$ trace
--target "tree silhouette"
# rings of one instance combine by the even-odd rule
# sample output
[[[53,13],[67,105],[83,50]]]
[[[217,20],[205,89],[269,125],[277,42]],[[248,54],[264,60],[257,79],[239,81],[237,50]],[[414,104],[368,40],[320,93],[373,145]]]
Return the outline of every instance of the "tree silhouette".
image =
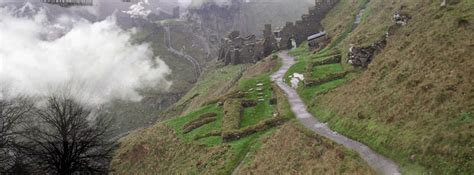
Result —
[[[12,167],[15,161],[15,157],[16,153],[15,148],[17,138],[22,132],[21,124],[34,107],[26,98],[15,98],[13,99],[0,99],[0,172],[7,171],[7,169]]]
[[[111,122],[103,117],[98,117],[98,112],[79,103],[66,95],[50,96],[45,105],[39,108],[33,112],[33,117],[34,122],[27,127],[27,131],[24,135],[24,140],[20,147],[23,153],[29,157],[32,162],[36,164],[37,168],[45,172],[68,175],[75,173],[106,173],[108,168],[113,142],[108,139],[110,130]]]

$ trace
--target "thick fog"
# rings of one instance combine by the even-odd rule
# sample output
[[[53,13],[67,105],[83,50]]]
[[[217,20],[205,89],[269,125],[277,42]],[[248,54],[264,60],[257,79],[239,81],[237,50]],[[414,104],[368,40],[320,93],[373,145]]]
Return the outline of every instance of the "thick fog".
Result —
[[[0,89],[0,98],[6,98],[5,89],[8,89],[8,94],[13,96],[22,95],[41,97],[66,88],[79,100],[94,104],[102,104],[112,99],[133,100],[141,100],[138,90],[145,87],[166,88],[171,84],[165,78],[171,71],[164,62],[153,56],[152,50],[148,44],[134,44],[130,43],[133,31],[126,31],[118,27],[113,17],[97,22],[92,22],[79,18],[65,15],[52,19],[48,18],[47,10],[35,8],[30,4],[26,4],[30,6],[22,9],[0,7]]]

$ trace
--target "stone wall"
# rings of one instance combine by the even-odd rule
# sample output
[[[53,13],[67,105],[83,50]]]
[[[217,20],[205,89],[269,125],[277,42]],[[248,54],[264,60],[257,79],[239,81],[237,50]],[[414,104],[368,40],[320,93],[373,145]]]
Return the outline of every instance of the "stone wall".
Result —
[[[316,6],[310,9],[308,14],[303,15],[301,20],[296,21],[295,23],[287,22],[285,26],[280,30],[279,34],[281,37],[279,44],[279,48],[283,50],[291,48],[291,39],[294,39],[298,45],[306,41],[307,37],[316,33],[320,32],[324,30],[321,24],[322,18],[323,20],[325,16],[340,0],[316,0]]]
[[[263,41],[256,39],[255,35],[251,35],[246,37],[241,37],[239,31],[232,31],[226,38],[222,39],[222,44],[219,51],[219,56],[218,60],[219,60],[225,63],[225,65],[234,64],[240,64],[255,63],[260,60],[264,56],[263,52],[264,50],[263,45]]]
[[[263,40],[257,40],[254,34],[247,37],[241,37],[238,31],[231,32],[226,38],[222,39],[221,45],[219,51],[219,60],[223,61],[226,65],[231,64],[241,64],[254,63],[273,53],[273,51],[291,49],[292,46],[291,41],[295,39],[297,46],[307,40],[307,37],[316,33],[323,31],[323,28],[320,22],[325,16],[340,0],[316,0],[316,6],[310,9],[308,14],[303,15],[301,19],[295,22],[287,22],[285,26],[278,32],[278,38],[276,37],[271,25],[272,24],[266,24],[263,33]]]

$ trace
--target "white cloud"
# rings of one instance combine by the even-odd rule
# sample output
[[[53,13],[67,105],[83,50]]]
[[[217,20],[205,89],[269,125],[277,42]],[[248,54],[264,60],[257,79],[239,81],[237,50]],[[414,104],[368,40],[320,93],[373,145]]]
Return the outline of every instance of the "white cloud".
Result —
[[[164,62],[158,58],[153,58],[152,50],[148,44],[134,44],[130,43],[132,32],[123,30],[117,26],[114,19],[110,18],[103,21],[93,23],[83,20],[74,20],[67,17],[58,18],[55,22],[50,22],[43,10],[30,17],[19,17],[12,9],[0,8],[0,87],[8,86],[10,95],[23,95],[40,97],[48,95],[66,86],[73,92],[73,96],[79,100],[94,104],[102,104],[114,99],[131,100],[136,101],[142,99],[136,89],[148,87],[161,88],[167,88],[171,84],[165,78],[171,71]],[[5,95],[0,92],[0,97]]]

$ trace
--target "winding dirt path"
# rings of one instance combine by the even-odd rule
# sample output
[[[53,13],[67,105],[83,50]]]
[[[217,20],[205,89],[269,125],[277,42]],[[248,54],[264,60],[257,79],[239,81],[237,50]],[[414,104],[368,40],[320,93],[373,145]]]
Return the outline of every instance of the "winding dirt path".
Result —
[[[170,28],[167,26],[164,27],[165,31],[165,35],[164,40],[166,46],[168,50],[169,51],[176,55],[184,58],[192,64],[196,72],[197,77],[199,78],[199,77],[203,71],[202,68],[201,64],[194,58],[193,57],[175,49],[172,47],[171,38]]]
[[[359,154],[368,164],[370,166],[381,173],[389,175],[396,175],[401,174],[397,165],[392,161],[388,159],[383,156],[378,154],[372,150],[367,146],[359,142],[350,139],[340,134],[331,130],[328,126],[323,123],[319,122],[313,115],[308,112],[306,106],[295,90],[283,82],[284,75],[292,65],[296,63],[294,58],[288,55],[288,51],[284,51],[279,53],[280,58],[282,58],[283,65],[279,70],[272,75],[272,79],[286,94],[291,106],[291,109],[295,114],[300,122],[307,128],[313,131],[318,134],[323,136],[333,141],[359,153]]]

